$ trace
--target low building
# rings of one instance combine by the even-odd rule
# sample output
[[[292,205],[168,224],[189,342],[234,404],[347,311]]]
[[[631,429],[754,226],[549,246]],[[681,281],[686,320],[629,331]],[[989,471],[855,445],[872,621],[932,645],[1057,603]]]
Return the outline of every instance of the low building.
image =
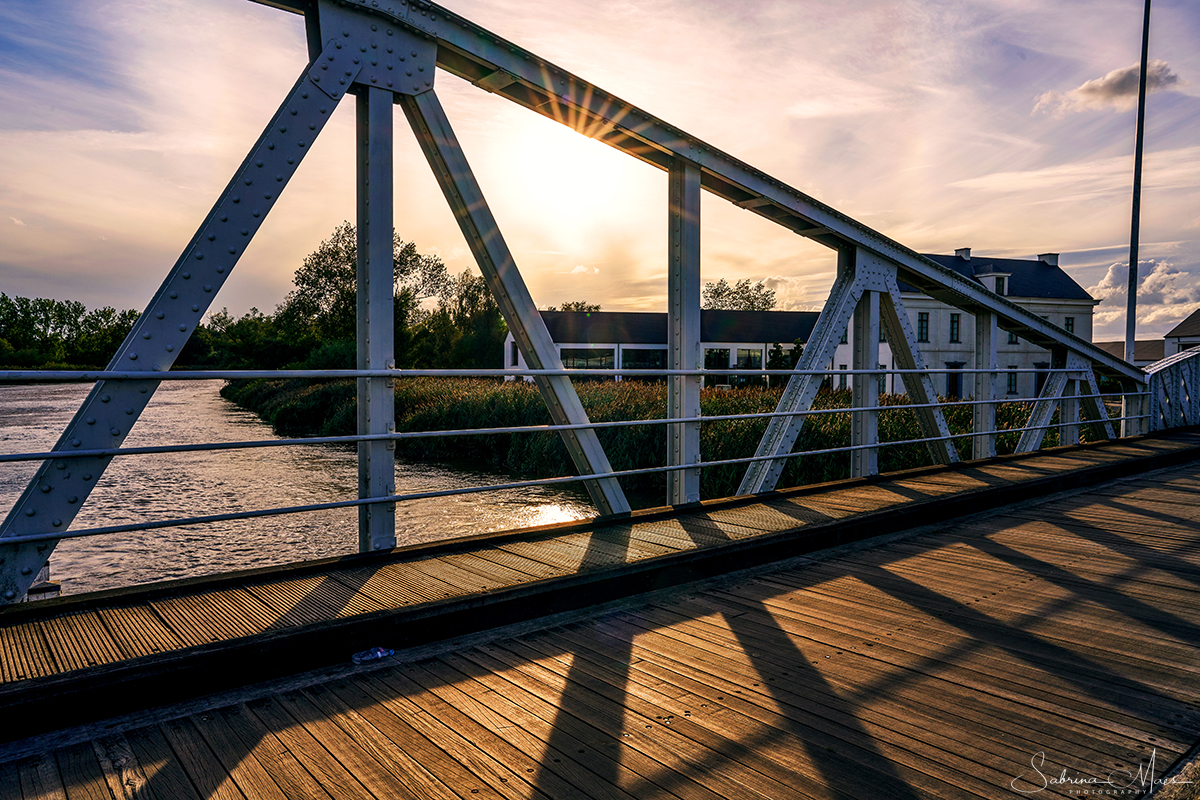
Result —
[[[948,255],[926,255],[935,262],[1003,296],[1085,341],[1091,341],[1095,300],[1058,266],[1057,254],[1041,254],[1036,260],[972,257],[969,247]],[[667,369],[667,314],[635,312],[544,312],[540,312],[567,368],[592,369]],[[795,339],[806,343],[818,317],[818,312],[702,310],[701,335],[706,369],[766,369],[774,344],[789,352]],[[902,283],[899,288],[927,369],[932,370],[935,390],[945,397],[962,397],[971,394],[972,374],[959,371],[975,369],[974,317]],[[1007,373],[997,386],[1000,396],[1031,398],[1039,393],[1052,365],[1049,352],[1002,330],[997,345],[998,367]],[[852,331],[847,331],[829,366],[833,388],[849,388],[848,374],[837,374],[852,368]],[[506,368],[515,370],[528,368],[510,333],[505,342]],[[890,373],[881,378],[881,392],[903,392],[902,378]],[[879,369],[895,368],[889,346],[881,342]],[[709,385],[738,384],[737,376],[707,381]],[[1200,345],[1200,310],[1188,320],[1196,319],[1196,343]]]
[[[1162,338],[1154,340],[1139,340],[1135,341],[1134,366],[1143,368],[1163,359],[1165,350],[1165,342]],[[1097,347],[1118,358],[1125,359],[1125,341],[1106,341],[1094,343]]]
[[[668,318],[666,313],[642,312],[582,312],[542,311],[541,315],[557,348],[564,367],[570,369],[668,369]],[[791,351],[796,340],[807,341],[819,315],[816,311],[737,311],[705,309],[701,311],[701,340],[705,355],[705,368],[766,370],[772,348],[777,345],[786,353]],[[505,342],[505,368],[515,370],[528,368],[510,332]],[[709,379],[709,385],[745,383],[737,375],[722,379]]]
[[[1172,356],[1182,351],[1192,349],[1200,346],[1200,309],[1197,309],[1164,336],[1164,357]]]
[[[1086,341],[1091,341],[1094,307],[1099,303],[1058,266],[1058,254],[1042,254],[1035,260],[971,256],[971,248],[961,248],[952,255],[926,254],[927,258],[979,284]],[[976,368],[974,316],[934,299],[901,282],[900,289],[926,368],[933,371],[934,390],[945,397],[962,397],[972,394],[973,375],[956,373]],[[1007,373],[997,387],[1000,397],[1031,397],[1040,392],[1051,365],[1050,352],[1001,330],[997,344],[998,366]],[[833,371],[847,370],[851,362],[852,333],[848,331],[834,358]],[[904,392],[901,377],[893,374],[884,377],[882,391]],[[880,369],[894,367],[889,346],[880,344]],[[844,374],[834,380],[838,389],[850,385]]]

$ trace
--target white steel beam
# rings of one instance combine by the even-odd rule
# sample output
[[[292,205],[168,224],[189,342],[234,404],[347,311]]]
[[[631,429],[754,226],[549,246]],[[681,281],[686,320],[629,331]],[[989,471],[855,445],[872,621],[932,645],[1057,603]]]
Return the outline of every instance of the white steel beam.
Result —
[[[401,105],[483,275],[529,367],[533,369],[562,369],[557,349],[521,276],[435,92],[428,91],[421,94],[401,97]],[[555,424],[587,424],[588,418],[568,376],[539,376],[535,379]],[[583,429],[560,432],[576,467],[581,475],[611,472],[611,467],[594,430]],[[610,477],[584,481],[600,515],[626,514],[631,509],[616,479]]]
[[[669,258],[668,289],[669,369],[697,370],[704,366],[700,335],[700,307],[701,289],[700,266],[700,172],[696,166],[682,159],[674,159],[669,174]],[[669,417],[697,419],[700,415],[701,376],[676,376],[668,377],[668,413]],[[673,467],[700,463],[700,422],[670,424],[668,436],[667,464]],[[675,506],[700,501],[700,471],[695,469],[668,472],[667,504]]]
[[[795,368],[797,372],[809,372],[827,368],[864,290],[856,277],[855,252],[852,247],[838,251],[837,276],[831,291]],[[791,453],[806,420],[806,416],[784,416],[771,418],[757,448],[756,457],[772,457],[764,460],[752,462],[747,469],[738,490],[739,496],[774,490],[787,464],[787,456]],[[818,374],[794,374],[789,380],[775,411],[780,413],[797,414],[809,411],[825,376]]]
[[[395,369],[394,348],[393,176],[393,92],[372,86],[359,88],[357,99],[357,368],[362,369]],[[395,433],[394,379],[359,377],[357,391],[358,433],[362,435]],[[387,497],[395,494],[395,441],[358,442],[358,498]],[[371,552],[396,547],[394,502],[359,506],[359,552]]]
[[[974,378],[974,399],[977,403],[973,408],[972,458],[976,459],[996,457],[996,406],[994,402],[997,396],[997,346],[998,328],[995,314],[990,311],[981,311],[975,314],[975,370],[990,370],[990,372],[976,372]]]
[[[1028,421],[1018,443],[1015,452],[1019,453],[1032,452],[1040,448],[1054,413],[1065,390],[1068,381],[1067,374],[1062,371],[1054,371],[1048,377],[1037,400],[1035,401]]]
[[[315,63],[306,67],[186,247],[109,364],[108,371],[146,372],[147,380],[97,382],[53,449],[58,450],[87,450],[119,447],[159,386],[153,375],[169,369],[249,244],[348,87],[361,70],[350,51],[331,39]],[[56,542],[4,546],[3,537],[58,533],[66,531],[111,459],[100,457],[43,462],[0,527],[0,605],[15,602],[23,596],[51,555]]]
[[[880,395],[880,375],[855,372],[852,379],[851,446],[859,449],[851,450],[851,477],[865,477],[878,474],[878,411],[870,408],[878,406]],[[880,329],[880,291],[866,290],[860,298],[853,314],[852,355],[852,370],[870,370],[878,368]]]

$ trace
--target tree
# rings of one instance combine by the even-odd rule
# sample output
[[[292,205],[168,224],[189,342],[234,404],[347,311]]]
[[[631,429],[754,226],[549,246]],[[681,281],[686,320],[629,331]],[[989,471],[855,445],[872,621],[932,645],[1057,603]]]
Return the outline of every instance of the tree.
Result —
[[[601,311],[601,305],[588,303],[585,301],[569,301],[563,303],[560,307],[548,306],[546,310],[550,311],[593,312]]]
[[[723,278],[715,282],[705,283],[703,288],[702,307],[708,309],[770,311],[776,306],[776,292],[765,286],[764,282],[751,283],[749,279],[738,280],[732,287]]]
[[[295,288],[276,311],[281,325],[294,327],[298,324],[311,324],[316,334],[322,339],[354,338],[356,334],[357,294],[357,233],[354,225],[345,221],[305,259],[294,278]],[[394,295],[407,295],[405,300],[397,304],[397,310],[404,309],[406,317],[423,299],[442,295],[451,279],[440,257],[418,253],[414,243],[402,241],[393,231]],[[399,325],[407,324],[406,320],[396,320]]]

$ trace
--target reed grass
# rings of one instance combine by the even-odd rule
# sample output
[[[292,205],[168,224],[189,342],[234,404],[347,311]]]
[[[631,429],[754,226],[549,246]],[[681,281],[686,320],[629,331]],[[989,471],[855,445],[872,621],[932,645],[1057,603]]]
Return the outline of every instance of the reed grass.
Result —
[[[399,432],[546,425],[552,421],[544,403],[533,383],[469,378],[402,378],[395,382],[395,421]],[[269,421],[279,435],[290,436],[353,434],[356,426],[356,390],[354,381],[259,380],[229,383],[221,394]],[[555,431],[400,440],[396,455],[403,459],[469,463],[524,477],[550,477],[576,473],[559,435]],[[574,384],[588,416],[593,422],[663,419],[667,407],[665,383],[584,380]],[[667,441],[665,424],[601,429],[597,433],[614,470],[664,466]],[[766,419],[713,421],[701,425],[701,451],[705,462],[752,456],[767,425]],[[708,389],[701,391],[701,411],[706,416],[772,412],[777,407],[781,388],[747,387],[729,390]],[[826,450],[850,445],[851,414],[848,409],[808,417],[798,440],[796,451]],[[810,484],[849,477],[850,455],[844,452],[791,458],[779,486]],[[916,417],[904,395],[882,395],[879,402],[890,408],[879,415],[879,441],[898,442],[921,437]],[[932,464],[928,446],[918,443],[882,447],[879,451],[880,470],[886,472]],[[736,494],[745,465],[706,468],[701,474],[701,496],[718,497]],[[1028,423],[1029,403],[1003,401],[997,408],[998,428],[1020,428]],[[973,408],[965,404],[942,407],[952,434],[970,433]],[[622,483],[628,491],[665,491],[666,474],[624,477]],[[850,405],[850,391],[821,391],[814,404],[814,410],[846,409]],[[1020,434],[1012,433],[998,436],[999,453],[1013,452]],[[971,458],[969,437],[955,440],[961,457]],[[1042,446],[1057,445],[1057,429],[1049,428]],[[1098,434],[1085,424],[1081,431],[1084,441]]]

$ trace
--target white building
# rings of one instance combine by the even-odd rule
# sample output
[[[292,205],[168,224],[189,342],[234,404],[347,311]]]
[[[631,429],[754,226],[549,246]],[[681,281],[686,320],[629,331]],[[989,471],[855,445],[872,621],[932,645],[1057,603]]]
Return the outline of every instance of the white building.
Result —
[[[667,369],[667,314],[636,312],[541,312],[543,317],[565,367],[585,369]],[[1095,300],[1057,265],[1057,254],[1044,254],[1033,260],[972,257],[969,247],[950,255],[925,256],[1005,297],[1090,343]],[[815,312],[774,311],[766,312],[702,310],[701,336],[706,368],[766,369],[775,343],[790,352],[794,340],[806,341],[819,315]],[[927,369],[932,370],[935,389],[942,396],[959,397],[969,393],[973,380],[954,371],[975,368],[974,316],[900,283],[900,290]],[[1051,369],[1050,352],[1002,331],[997,346],[999,368],[1010,372],[997,386],[1001,396],[1030,397],[1039,393],[1046,376],[1032,371]],[[830,364],[833,388],[849,388],[848,375],[837,375],[851,366],[852,334],[849,330]],[[510,332],[505,343],[506,369],[527,368]],[[904,391],[899,375],[886,375],[880,388],[887,392]],[[894,365],[887,342],[879,344],[881,370]],[[709,384],[746,382],[732,375],[726,380],[709,380]],[[1197,341],[1200,345],[1200,312],[1196,313]]]
[[[928,258],[976,282],[1084,340],[1091,342],[1094,307],[1099,303],[1058,266],[1057,254],[1042,254],[1035,260],[972,257],[970,248],[962,248],[951,255],[924,254]],[[958,397],[970,394],[973,376],[957,374],[953,371],[975,369],[974,315],[940,302],[901,282],[901,293],[927,369],[933,371],[934,388],[941,396]],[[997,346],[998,367],[1010,372],[997,386],[1000,396],[1029,397],[1039,393],[1046,375],[1017,370],[1050,370],[1050,352],[1001,330]],[[835,372],[850,368],[852,341],[850,331],[837,349],[832,366]],[[900,375],[887,375],[883,389],[887,392],[904,391]],[[894,366],[887,343],[880,343],[880,368]],[[847,376],[837,377],[836,388],[849,387]]]
[[[1185,350],[1200,347],[1200,309],[1197,309],[1164,336],[1164,357],[1169,357]]]

